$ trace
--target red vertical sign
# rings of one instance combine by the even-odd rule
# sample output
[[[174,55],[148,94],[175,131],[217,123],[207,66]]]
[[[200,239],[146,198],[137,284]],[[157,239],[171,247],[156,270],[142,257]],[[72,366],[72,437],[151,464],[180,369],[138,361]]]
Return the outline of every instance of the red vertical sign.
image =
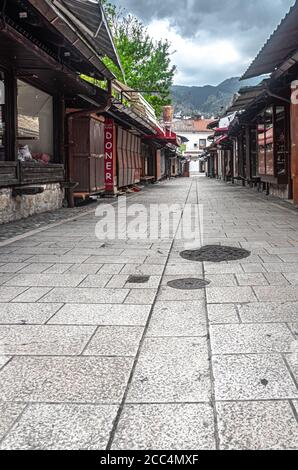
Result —
[[[105,187],[106,191],[114,191],[114,143],[115,145],[114,138],[114,121],[111,119],[106,119],[105,122],[104,138],[105,164]]]

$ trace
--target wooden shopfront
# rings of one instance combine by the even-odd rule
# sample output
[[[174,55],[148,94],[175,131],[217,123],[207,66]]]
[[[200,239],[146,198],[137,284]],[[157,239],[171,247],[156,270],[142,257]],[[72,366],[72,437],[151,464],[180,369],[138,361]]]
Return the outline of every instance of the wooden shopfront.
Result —
[[[289,127],[290,117],[290,113],[289,106],[284,103],[279,103],[268,106],[258,114],[257,121],[257,153],[258,157],[257,168],[257,173],[262,182],[266,183],[270,192],[284,198],[291,198],[290,143],[290,131]]]
[[[78,10],[68,11],[73,0],[68,0],[62,15],[59,9],[63,2],[59,1],[55,2],[43,0],[12,0],[8,2],[0,0],[0,188],[11,188],[10,197],[39,194],[55,185],[55,191],[61,190],[61,205],[64,188],[69,185],[68,148],[68,138],[66,134],[66,108],[82,110],[101,106],[102,95],[99,89],[82,79],[80,73],[91,76],[99,80],[112,80],[115,76],[102,64],[99,54],[95,53],[90,63],[92,45],[81,29],[76,25]],[[88,2],[84,11],[85,18],[89,15],[96,22],[100,23],[102,16],[99,6]],[[74,170],[74,173],[80,173],[86,169],[82,167]],[[108,34],[105,26],[101,30],[100,35]],[[74,22],[70,24],[68,15],[72,15]],[[107,55],[114,59],[113,54],[107,51]],[[95,135],[98,130],[95,125],[94,130]],[[104,47],[109,47],[107,40]],[[100,142],[98,137],[95,147]],[[13,200],[11,206],[15,206]]]

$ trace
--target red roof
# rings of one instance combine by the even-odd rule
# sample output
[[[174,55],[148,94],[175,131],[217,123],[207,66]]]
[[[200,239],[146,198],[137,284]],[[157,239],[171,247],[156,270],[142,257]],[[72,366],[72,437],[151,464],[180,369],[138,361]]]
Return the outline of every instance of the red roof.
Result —
[[[211,119],[181,119],[181,120],[173,122],[173,127],[174,131],[179,133],[190,132],[210,132],[210,128],[209,130],[207,126],[214,121]]]

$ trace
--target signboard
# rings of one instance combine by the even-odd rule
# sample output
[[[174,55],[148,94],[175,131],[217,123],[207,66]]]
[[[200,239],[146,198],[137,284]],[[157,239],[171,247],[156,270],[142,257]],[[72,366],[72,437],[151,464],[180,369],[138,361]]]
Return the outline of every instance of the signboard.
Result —
[[[114,190],[114,161],[115,141],[114,134],[115,136],[114,127],[114,121],[111,119],[105,119],[104,138],[104,144],[105,166],[105,189],[110,192]]]

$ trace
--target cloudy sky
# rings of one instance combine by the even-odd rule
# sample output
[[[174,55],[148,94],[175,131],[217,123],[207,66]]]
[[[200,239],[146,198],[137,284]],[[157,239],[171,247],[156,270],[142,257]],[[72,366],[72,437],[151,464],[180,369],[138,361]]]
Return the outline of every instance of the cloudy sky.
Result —
[[[172,59],[178,68],[174,84],[185,85],[203,85],[208,84],[217,85],[226,78],[241,75],[258,52],[272,32],[295,2],[294,0],[134,0],[113,0],[117,4],[121,4],[127,11],[135,14],[146,24],[151,35],[157,39],[166,37],[172,44]]]

